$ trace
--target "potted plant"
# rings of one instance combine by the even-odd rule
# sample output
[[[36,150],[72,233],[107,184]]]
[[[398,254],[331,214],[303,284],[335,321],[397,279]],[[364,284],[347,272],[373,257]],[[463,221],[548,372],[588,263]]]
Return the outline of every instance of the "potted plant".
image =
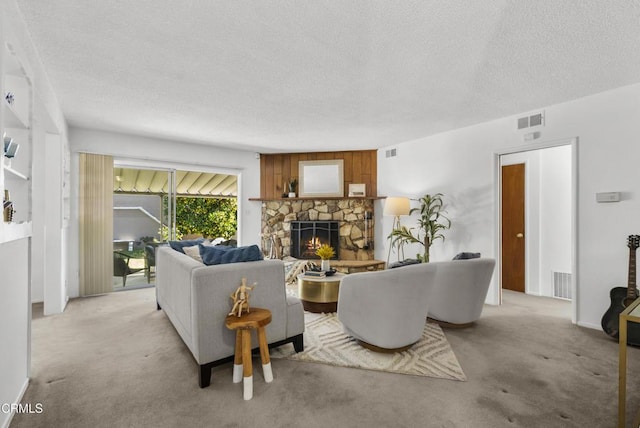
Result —
[[[411,209],[409,213],[419,212],[420,216],[418,220],[419,229],[414,232],[415,228],[409,228],[402,226],[392,231],[389,237],[391,240],[391,245],[399,244],[401,246],[407,243],[418,243],[424,247],[424,254],[418,253],[416,257],[422,262],[429,262],[430,254],[430,248],[435,240],[440,239],[444,241],[445,237],[441,232],[451,227],[451,222],[449,218],[445,216],[444,206],[441,193],[437,193],[433,195],[425,194],[419,201],[421,207]]]
[[[292,178],[289,182],[288,184],[289,192],[288,197],[291,198],[295,198],[296,196],[296,189],[298,181],[296,178]]]
[[[335,250],[330,246],[326,244],[322,244],[316,251],[315,254],[321,258],[321,269],[324,271],[330,271],[330,264],[329,260],[335,256]]]

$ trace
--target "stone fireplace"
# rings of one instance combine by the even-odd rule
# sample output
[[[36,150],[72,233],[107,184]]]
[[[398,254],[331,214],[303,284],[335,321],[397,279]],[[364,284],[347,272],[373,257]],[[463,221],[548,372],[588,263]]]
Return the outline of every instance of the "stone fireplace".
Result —
[[[291,251],[294,237],[293,232],[294,224],[314,222],[329,223],[333,224],[337,232],[337,241],[330,241],[330,245],[335,249],[340,260],[358,260],[363,261],[374,260],[374,242],[373,199],[367,198],[341,198],[339,199],[281,199],[262,202],[262,249],[265,254],[276,254],[280,257],[293,256]],[[307,250],[307,255],[296,258],[317,259],[315,254],[309,255]],[[300,246],[299,242],[295,245]]]
[[[328,245],[334,248],[336,254],[333,259],[339,259],[339,222],[335,221],[291,221],[291,243],[290,252],[291,256],[300,259],[319,259],[315,252],[321,245]]]

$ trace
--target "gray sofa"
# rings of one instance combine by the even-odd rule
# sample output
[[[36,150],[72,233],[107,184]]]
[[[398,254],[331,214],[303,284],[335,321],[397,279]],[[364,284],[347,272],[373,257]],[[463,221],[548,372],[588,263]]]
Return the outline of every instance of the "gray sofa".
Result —
[[[286,295],[283,261],[277,260],[268,260],[207,266],[170,247],[161,247],[156,252],[156,286],[157,308],[163,310],[199,365],[199,385],[203,388],[210,384],[212,367],[232,361],[235,349],[235,332],[226,329],[224,321],[231,308],[230,296],[241,283],[241,278],[246,277],[248,285],[258,282],[250,297],[251,306],[269,309],[272,313],[272,322],[265,328],[270,348],[292,342],[296,351],[301,352],[303,348],[304,314],[299,299]],[[257,348],[256,338],[252,336],[252,347]]]

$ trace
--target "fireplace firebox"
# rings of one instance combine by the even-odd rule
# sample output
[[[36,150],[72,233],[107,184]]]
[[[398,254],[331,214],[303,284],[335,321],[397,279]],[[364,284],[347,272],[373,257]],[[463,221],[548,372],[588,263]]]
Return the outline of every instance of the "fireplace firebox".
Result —
[[[326,244],[331,246],[335,251],[334,259],[339,259],[339,222],[335,221],[291,221],[291,246],[290,253],[292,257],[303,259],[319,259],[315,252],[321,245]]]

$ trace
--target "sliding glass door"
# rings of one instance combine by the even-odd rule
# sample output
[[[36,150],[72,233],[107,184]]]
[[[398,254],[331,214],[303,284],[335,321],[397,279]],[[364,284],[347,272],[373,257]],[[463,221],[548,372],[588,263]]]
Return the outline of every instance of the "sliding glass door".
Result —
[[[176,174],[174,169],[145,168],[115,164],[113,178],[113,248],[114,258],[113,289],[117,291],[154,285],[155,279],[155,249],[169,240],[175,239],[176,230],[175,223],[175,212]]]

